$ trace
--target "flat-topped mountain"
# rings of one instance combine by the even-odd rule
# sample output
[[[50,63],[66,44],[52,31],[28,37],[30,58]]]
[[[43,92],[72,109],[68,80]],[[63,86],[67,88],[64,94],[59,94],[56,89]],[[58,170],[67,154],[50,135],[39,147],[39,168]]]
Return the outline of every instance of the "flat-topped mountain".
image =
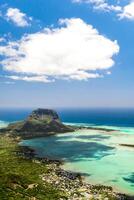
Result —
[[[49,109],[43,109],[39,108],[39,109],[33,111],[29,117],[28,118],[29,120],[32,119],[44,121],[42,120],[49,120],[47,119],[52,120],[59,120],[60,122],[58,114],[57,115],[56,111]]]
[[[0,131],[5,133],[5,132],[14,136],[19,136],[25,139],[30,138],[47,136],[48,135],[59,133],[62,133],[74,131],[73,128],[65,125],[61,122],[59,117],[55,110],[47,109],[40,109],[42,108],[35,110],[30,114],[26,120],[10,124],[7,128],[3,129],[0,130]]]

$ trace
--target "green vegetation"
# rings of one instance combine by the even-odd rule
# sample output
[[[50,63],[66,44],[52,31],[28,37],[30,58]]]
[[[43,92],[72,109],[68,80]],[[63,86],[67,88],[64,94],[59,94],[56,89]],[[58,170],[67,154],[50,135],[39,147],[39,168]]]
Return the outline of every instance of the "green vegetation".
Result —
[[[8,133],[14,137],[19,136],[24,139],[26,139],[38,137],[43,137],[54,134],[58,133],[71,132],[75,130],[72,127],[64,125],[60,120],[58,115],[55,111],[47,109],[38,109],[36,110],[35,110],[23,121],[18,122],[10,124],[9,125],[8,127],[0,129],[0,132],[6,134],[4,133]]]
[[[49,184],[48,183],[44,183],[41,178],[40,175],[44,173],[47,173],[48,170],[45,164],[40,163],[36,163],[31,160],[26,159],[18,156],[16,154],[17,145],[17,141],[9,137],[5,136],[1,136],[0,139],[0,199],[3,200],[53,200],[57,199],[56,200],[61,198],[66,199],[65,194],[62,192],[54,188]]]
[[[59,169],[57,165],[50,163],[43,163],[37,159],[25,157],[21,149],[18,145],[19,138],[12,138],[6,135],[1,135],[0,138],[0,200],[60,200],[75,199],[88,200],[86,199],[94,200],[98,199],[103,200],[115,200],[120,199],[127,200],[132,198],[123,195],[119,195],[113,192],[112,187],[108,187],[100,185],[96,185],[94,186],[82,183],[79,178],[73,179],[69,179],[70,174],[67,175],[67,172],[59,171],[63,174],[58,176]],[[58,180],[58,185],[56,184]]]

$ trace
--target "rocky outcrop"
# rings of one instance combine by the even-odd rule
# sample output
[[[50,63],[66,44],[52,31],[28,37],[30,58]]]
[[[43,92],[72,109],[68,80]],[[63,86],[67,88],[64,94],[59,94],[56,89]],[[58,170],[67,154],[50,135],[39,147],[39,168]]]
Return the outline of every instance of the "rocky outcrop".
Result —
[[[42,137],[58,133],[62,133],[74,131],[75,130],[71,127],[65,125],[61,122],[59,117],[57,113],[53,110],[49,109],[36,109],[38,110],[34,110],[26,120],[19,122],[11,124],[5,129],[1,129],[1,132],[5,132],[12,135],[13,136],[19,136],[25,139],[37,137]]]
[[[43,121],[50,120],[56,120],[60,121],[58,114],[57,115],[56,111],[49,109],[43,109],[39,108],[39,109],[33,111],[31,114],[28,118],[30,121],[31,119],[34,120],[32,119],[37,120]]]

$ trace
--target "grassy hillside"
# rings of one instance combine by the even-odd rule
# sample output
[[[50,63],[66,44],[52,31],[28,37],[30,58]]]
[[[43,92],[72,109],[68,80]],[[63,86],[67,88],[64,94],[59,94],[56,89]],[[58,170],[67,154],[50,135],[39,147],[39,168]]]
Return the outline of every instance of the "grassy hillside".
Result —
[[[119,195],[113,192],[112,188],[104,186],[98,185],[93,186],[82,182],[81,178],[79,176],[74,179],[72,174],[62,170],[61,168],[54,164],[45,162],[45,164],[38,159],[29,159],[23,156],[23,153],[20,154],[20,148],[18,148],[18,142],[16,137],[16,139],[6,136],[1,135],[0,138],[0,200],[68,200],[79,200],[77,199],[84,200],[88,199],[93,200],[127,200],[134,199],[123,195]]]
[[[15,152],[17,147],[17,142],[14,140],[10,138],[5,136],[1,136],[0,139],[0,199],[3,200],[37,200],[35,199],[42,200],[55,200],[59,199],[64,196],[63,193],[55,189],[50,185],[48,183],[44,183],[40,177],[41,174],[46,173],[48,169],[45,165],[38,163],[16,156]]]

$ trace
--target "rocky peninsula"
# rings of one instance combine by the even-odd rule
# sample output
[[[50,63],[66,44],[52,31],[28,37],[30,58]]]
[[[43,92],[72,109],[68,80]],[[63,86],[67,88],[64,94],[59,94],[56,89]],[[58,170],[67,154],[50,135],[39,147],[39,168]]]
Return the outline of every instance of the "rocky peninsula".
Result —
[[[3,129],[0,130],[0,132],[4,133],[8,133],[11,136],[17,137],[17,136],[22,138],[23,139],[28,139],[38,137],[43,137],[52,135],[57,133],[61,133],[70,132],[74,131],[74,128],[70,126],[65,125],[61,122],[59,117],[57,113],[53,110],[48,109],[44,109],[38,108],[40,109],[35,110],[30,114],[26,120],[10,124],[9,125],[7,128]]]
[[[115,131],[116,130],[98,127],[94,127],[78,126],[72,126],[63,124],[60,119],[56,111],[49,109],[44,109],[40,108],[36,110],[35,110],[30,114],[26,120],[21,121],[9,124],[10,125],[6,128],[0,129],[0,132],[6,134],[8,133],[10,136],[19,137],[23,139],[28,139],[32,138],[43,137],[53,135],[59,133],[63,133],[72,132],[76,130],[83,129],[97,130],[109,132]]]

